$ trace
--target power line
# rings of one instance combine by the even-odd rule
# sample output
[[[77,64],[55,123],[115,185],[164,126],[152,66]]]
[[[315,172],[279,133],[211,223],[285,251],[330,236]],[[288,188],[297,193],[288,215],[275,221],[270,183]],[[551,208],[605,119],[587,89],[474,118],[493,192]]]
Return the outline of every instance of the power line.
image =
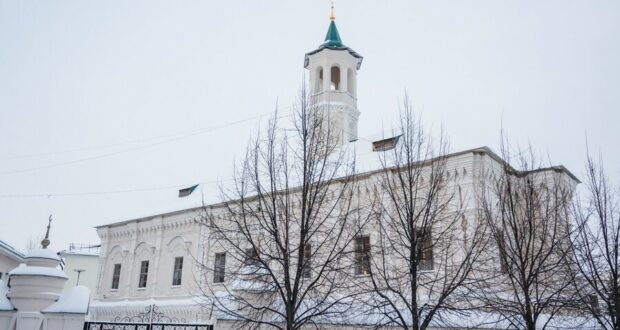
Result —
[[[0,161],[21,159],[43,157],[85,151],[103,149],[144,142],[160,139],[167,138],[196,133],[200,133],[206,130],[212,129],[212,127],[206,128],[182,131],[176,133],[140,138],[116,143],[94,146],[90,146],[61,150],[40,153],[36,153],[4,157],[0,157]],[[247,121],[262,117],[275,112],[276,111],[268,112],[256,116],[243,119],[237,122],[231,122],[236,124],[240,122]],[[293,106],[288,106],[277,110],[277,111],[289,109]]]
[[[110,148],[115,147],[149,141],[170,137],[181,135],[198,131],[201,130],[194,130],[190,131],[186,131],[180,132],[173,134],[168,135],[154,136],[146,138],[142,138],[110,144],[76,148],[70,149],[39,153],[12,156],[0,158],[0,161],[33,158],[58,155],[77,152],[94,150]]]
[[[97,195],[116,194],[120,193],[141,192],[147,191],[162,190],[174,188],[179,188],[184,186],[165,186],[163,187],[141,188],[135,189],[117,190],[107,191],[87,192],[65,193],[55,193],[45,194],[41,193],[37,194],[0,194],[0,198],[27,198],[40,197],[45,198],[58,197],[81,196]]]
[[[16,194],[0,194],[0,198],[31,198],[42,197],[40,198],[83,196],[91,196],[126,193],[140,192],[184,188],[196,183],[196,182],[190,184],[161,186],[156,187],[124,189],[105,191],[83,192],[61,193],[38,193]],[[137,150],[157,145],[200,134],[219,129],[243,122],[262,117],[270,112],[261,115],[248,118],[199,131],[176,138],[140,147],[120,151],[115,153],[111,153],[58,164],[53,164],[50,166],[22,170],[25,171],[58,166],[77,162],[106,157],[110,155]],[[226,179],[224,180],[214,180],[199,182],[201,184],[210,184],[233,181],[233,179]],[[357,157],[364,156],[375,153],[371,151],[355,155]],[[357,139],[369,142],[373,141],[361,136]],[[279,116],[279,118],[290,116],[291,114]],[[0,175],[7,174],[6,172]],[[17,173],[15,172],[8,172],[9,173]]]
[[[211,132],[245,122],[257,119],[273,113],[273,112],[263,113],[263,114],[247,118],[208,128],[195,131],[191,131],[182,135],[177,134],[173,135],[174,137],[166,140],[117,151],[107,153],[94,156],[81,158],[63,162],[28,168],[2,172],[0,172],[0,176],[34,171],[38,170],[58,167],[78,163],[114,156],[120,154],[127,153],[152,147],[173,142],[195,136]],[[281,118],[286,116],[280,116]],[[290,108],[288,107],[283,109]]]
[[[0,194],[0,198],[41,198],[64,197],[89,196],[94,196],[114,194],[129,193],[153,191],[184,188],[197,183],[195,182],[190,184],[159,186],[155,187],[139,188],[124,189],[104,191],[82,192],[58,193],[37,193],[15,194]],[[213,180],[196,182],[203,185],[207,185],[225,182],[230,182],[235,180],[233,179],[224,179],[220,180]],[[374,152],[365,152],[356,156],[365,156]]]
[[[128,193],[138,192],[155,191],[162,190],[184,188],[192,185],[190,184],[186,184],[184,185],[175,185],[141,188],[114,190],[105,191],[83,192],[59,193],[47,193],[49,194],[41,193],[15,194],[0,194],[0,198],[32,198],[39,197],[43,198],[60,197],[88,196],[103,195],[113,194]],[[221,182],[232,181],[232,179],[227,180],[213,180],[209,181],[199,182],[201,184],[213,184]]]

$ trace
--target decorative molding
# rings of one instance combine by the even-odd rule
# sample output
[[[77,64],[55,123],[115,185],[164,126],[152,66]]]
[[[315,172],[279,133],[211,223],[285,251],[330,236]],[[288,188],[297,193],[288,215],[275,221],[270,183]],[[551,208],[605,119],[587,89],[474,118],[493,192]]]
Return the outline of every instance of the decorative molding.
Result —
[[[157,247],[144,241],[141,241],[136,247],[134,250],[134,255],[136,256],[141,255],[143,251],[145,251],[151,255],[153,255]]]
[[[189,251],[190,245],[191,247],[192,242],[190,241],[185,240],[182,236],[178,235],[170,239],[166,245],[167,247],[169,252],[172,253],[177,249],[179,248],[185,251]]]
[[[108,255],[110,260],[116,259],[119,254],[122,257],[120,258],[125,258],[128,252],[128,250],[123,248],[121,245],[117,244],[116,244],[109,250]]]

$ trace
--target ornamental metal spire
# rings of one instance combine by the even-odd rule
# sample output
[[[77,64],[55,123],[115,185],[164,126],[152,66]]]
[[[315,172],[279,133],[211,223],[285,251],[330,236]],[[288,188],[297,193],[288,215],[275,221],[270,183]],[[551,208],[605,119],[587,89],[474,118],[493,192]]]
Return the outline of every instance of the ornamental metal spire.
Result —
[[[50,244],[49,235],[51,224],[52,219],[52,215],[49,216],[49,217],[47,229],[45,236],[45,238],[41,241],[41,245],[43,249],[46,249],[49,245]]]
[[[336,49],[342,48],[344,46],[341,39],[335,24],[334,0],[330,0],[331,6],[330,17],[330,23],[328,31],[326,36],[325,41],[322,46],[329,48]]]

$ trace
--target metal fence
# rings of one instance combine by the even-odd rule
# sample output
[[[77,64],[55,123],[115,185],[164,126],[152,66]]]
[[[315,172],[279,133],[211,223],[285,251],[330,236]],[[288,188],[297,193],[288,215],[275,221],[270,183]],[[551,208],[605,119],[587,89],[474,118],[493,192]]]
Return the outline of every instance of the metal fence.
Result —
[[[121,322],[86,322],[83,329],[86,330],[214,330],[214,326],[205,324],[197,324],[163,323],[143,323]]]
[[[85,322],[83,330],[214,330],[213,324],[202,324],[188,323],[185,319],[167,316],[162,313],[157,305],[153,304],[146,307],[144,311],[135,315],[121,317],[117,317],[111,322],[98,322],[100,321]]]

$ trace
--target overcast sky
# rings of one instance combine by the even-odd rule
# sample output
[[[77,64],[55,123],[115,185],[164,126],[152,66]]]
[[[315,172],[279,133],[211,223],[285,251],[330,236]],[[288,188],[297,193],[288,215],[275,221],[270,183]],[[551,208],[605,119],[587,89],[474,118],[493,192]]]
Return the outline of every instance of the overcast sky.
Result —
[[[200,204],[200,192],[182,200],[176,197],[178,187],[199,182],[210,200],[215,200],[217,186],[213,181],[230,179],[230,169],[260,121],[255,117],[273,111],[276,101],[284,108],[293,102],[304,76],[303,55],[321,45],[328,26],[328,1],[154,1],[0,1],[0,219],[0,238],[23,250],[28,240],[42,236],[48,215],[53,213],[52,248],[63,249],[71,242],[99,243],[94,226],[188,207]],[[343,42],[365,57],[358,76],[359,136],[371,138],[392,125],[398,111],[398,100],[406,89],[429,127],[443,126],[451,140],[452,151],[486,145],[497,150],[501,123],[512,142],[533,145],[538,153],[549,154],[554,164],[562,164],[582,177],[586,134],[591,148],[603,153],[609,172],[620,173],[620,1],[601,1],[494,1],[338,0],[336,6],[337,23]],[[141,191],[102,194],[98,193],[131,190]]]

